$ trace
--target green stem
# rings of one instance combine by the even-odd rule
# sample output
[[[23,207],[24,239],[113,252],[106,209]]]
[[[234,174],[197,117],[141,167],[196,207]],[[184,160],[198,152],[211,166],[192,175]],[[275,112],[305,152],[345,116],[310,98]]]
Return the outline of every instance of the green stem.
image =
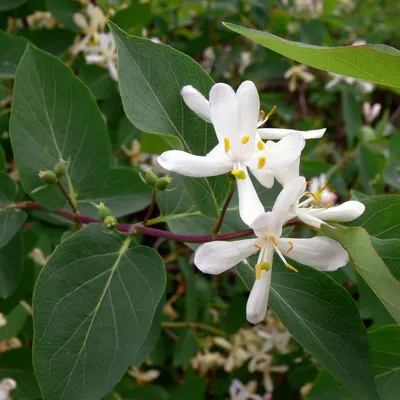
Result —
[[[165,321],[167,322],[162,322],[162,327],[167,328],[188,328],[201,329],[220,336],[226,336],[228,335],[224,332],[216,328],[201,323],[188,321],[186,322],[171,322]]]

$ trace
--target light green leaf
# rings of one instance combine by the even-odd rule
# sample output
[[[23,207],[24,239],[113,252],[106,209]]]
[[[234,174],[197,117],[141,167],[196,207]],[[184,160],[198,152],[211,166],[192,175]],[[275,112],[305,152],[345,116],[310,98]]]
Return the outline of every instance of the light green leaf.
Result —
[[[387,86],[400,87],[400,51],[390,46],[375,44],[359,46],[322,47],[305,44],[284,39],[269,33],[247,28],[230,23],[223,23],[226,27],[244,36],[265,47],[296,61],[310,66],[319,69],[368,81]]]
[[[110,28],[114,36],[118,50],[119,62],[119,84],[126,115],[135,126],[143,132],[174,135],[179,138],[183,145],[184,150],[199,155],[204,155],[217,144],[217,139],[210,124],[206,123],[195,115],[184,103],[181,94],[181,89],[186,85],[192,85],[207,96],[213,82],[206,72],[193,60],[188,56],[175,50],[169,46],[154,43],[150,40],[128,35],[110,22]],[[189,193],[192,200],[200,211],[211,218],[216,218],[219,214],[219,206],[228,189],[226,176],[215,178],[185,178],[185,186]]]
[[[38,49],[28,46],[17,70],[14,91],[14,99],[10,125],[10,135],[15,157],[21,176],[21,181],[25,191],[31,194],[34,199],[49,208],[60,208],[67,204],[65,199],[57,185],[48,185],[45,189],[32,194],[33,190],[43,184],[38,175],[40,170],[52,169],[61,157],[69,163],[66,175],[62,180],[72,199],[92,198],[100,193],[107,182],[110,163],[110,143],[103,119],[94,98],[89,91],[67,66],[58,59]]]
[[[375,249],[387,266],[392,274],[396,277],[397,280],[400,280],[400,239],[379,239],[375,237],[371,237],[371,241]]]
[[[98,211],[90,202],[98,203],[102,200],[112,212],[115,217],[124,216],[144,209],[150,204],[151,196],[151,188],[143,182],[138,173],[135,169],[121,167],[111,169],[107,185],[102,192],[100,196],[90,199],[86,199],[82,202],[78,201],[79,210],[85,215],[96,217],[98,216]]]
[[[108,231],[100,224],[90,224],[63,242],[57,247],[50,260],[39,277],[34,294],[34,324],[35,328],[34,349],[34,366],[42,391],[44,399],[73,399],[90,400],[99,398],[108,393],[124,373],[147,336],[154,316],[155,310],[164,292],[166,279],[162,259],[154,249],[147,247],[128,248],[128,241],[123,243],[119,237]]]
[[[8,324],[0,327],[0,339],[1,341],[5,340],[10,339],[17,336],[21,331],[27,320],[28,314],[27,310],[24,305],[19,303],[8,313],[4,316]]]
[[[368,333],[373,364],[375,380],[379,395],[381,400],[398,400],[399,396],[400,366],[400,326],[396,325],[386,325],[388,326],[373,327]],[[365,397],[361,396],[347,387],[343,386],[324,369],[318,377],[311,391],[307,397],[308,400],[365,400]]]
[[[400,237],[400,222],[399,218],[400,208],[400,195],[383,195],[381,196],[375,196],[363,199],[361,201],[366,207],[365,211],[358,219],[348,224],[354,226],[360,226],[367,230],[370,235],[381,239],[394,238]]]
[[[0,0],[0,11],[12,10],[20,6],[26,2],[26,0]]]
[[[337,241],[348,251],[352,265],[356,268],[359,273],[378,297],[389,312],[397,322],[400,322],[400,282],[390,272],[386,265],[378,255],[372,245],[368,233],[362,228],[331,228],[325,225],[321,230],[323,234]]]
[[[28,42],[25,38],[12,35],[4,31],[0,31],[0,47],[1,51],[0,60],[0,78],[13,78],[17,68],[19,62],[25,50],[26,46]]]
[[[314,357],[343,383],[362,393],[370,399],[378,399],[373,379],[366,332],[359,314],[357,305],[346,290],[337,284],[326,274],[308,267],[295,264],[299,271],[297,274],[284,267],[280,261],[276,260],[273,267],[272,280],[269,303],[273,311],[297,341]],[[250,290],[255,278],[255,270],[247,263],[242,263],[235,268],[246,285]]]

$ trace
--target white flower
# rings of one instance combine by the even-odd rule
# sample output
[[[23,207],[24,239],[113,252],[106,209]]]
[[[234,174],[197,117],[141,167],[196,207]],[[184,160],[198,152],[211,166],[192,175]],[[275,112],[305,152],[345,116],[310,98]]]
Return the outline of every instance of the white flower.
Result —
[[[275,250],[287,268],[297,271],[286,260],[283,254],[298,262],[322,271],[333,271],[346,265],[348,261],[348,254],[339,243],[331,239],[318,236],[308,239],[281,238],[282,228],[288,217],[290,211],[304,193],[306,183],[304,177],[299,177],[288,184],[278,196],[271,212],[260,214],[251,225],[257,238],[229,242],[221,241],[216,241],[203,244],[196,250],[194,263],[203,273],[219,274],[233,267],[248,257],[259,251],[259,257],[255,268],[256,272],[256,279],[248,299],[246,312],[248,321],[254,324],[263,320],[266,314],[271,280],[273,254]]]
[[[98,45],[86,45],[81,49],[86,52],[85,58],[86,62],[90,64],[100,64],[106,66],[108,69],[110,76],[113,80],[117,80],[117,69],[116,64],[117,58],[116,47],[115,42],[111,33],[102,33],[98,35]]]
[[[288,219],[296,217],[308,225],[318,228],[320,228],[322,224],[328,224],[324,221],[343,222],[349,222],[359,217],[365,210],[365,206],[361,202],[355,201],[348,201],[340,205],[332,207],[332,202],[326,206],[321,202],[322,195],[321,192],[325,189],[326,185],[316,192],[306,192],[306,183],[304,178],[300,178],[296,180],[300,196],[291,209]],[[308,196],[308,198],[300,203],[299,199],[304,196]]]
[[[372,107],[369,102],[364,102],[363,105],[363,111],[364,117],[367,123],[370,124],[376,119],[380,112],[382,107],[380,103],[375,103]]]
[[[315,76],[311,73],[307,71],[308,66],[301,64],[300,65],[296,65],[290,68],[285,72],[284,77],[285,79],[289,79],[289,83],[288,87],[290,92],[294,92],[296,89],[297,85],[297,81],[300,80],[304,81],[306,83],[311,83],[315,78]]]
[[[207,349],[204,353],[200,352],[196,354],[196,355],[190,362],[193,368],[199,371],[200,375],[206,375],[210,371],[215,370],[225,365],[226,360],[220,352],[209,352]]]
[[[260,396],[250,392],[247,388],[248,387],[244,386],[242,382],[236,379],[231,382],[231,384],[229,390],[230,399],[233,400],[262,400],[264,399]],[[254,386],[252,381],[251,383],[250,381],[251,386]]]
[[[241,218],[246,224],[250,224],[264,209],[249,176],[247,167],[262,185],[269,188],[273,185],[274,179],[273,170],[288,168],[300,155],[305,143],[301,134],[295,132],[287,134],[279,143],[269,142],[264,145],[257,132],[260,103],[256,87],[252,81],[246,81],[241,84],[236,93],[230,86],[222,83],[215,84],[210,91],[210,101],[208,102],[203,95],[191,86],[185,86],[182,91],[182,95],[185,102],[196,114],[208,122],[213,123],[219,144],[205,156],[197,156],[181,151],[173,150],[163,153],[158,160],[160,165],[168,170],[192,177],[207,177],[220,175],[230,172],[236,177],[239,197],[239,210]]]
[[[10,393],[12,390],[16,389],[17,385],[16,381],[10,378],[5,378],[0,381],[0,400],[11,400]]]
[[[159,377],[160,373],[160,371],[154,369],[146,370],[148,371],[143,371],[136,367],[132,367],[127,371],[129,375],[136,378],[139,384],[144,384],[149,383],[155,380]]]
[[[320,197],[321,197],[319,201],[322,205],[327,206],[331,206],[336,203],[337,199],[337,194],[333,192],[329,189],[325,174],[322,174],[318,177],[313,177],[309,186],[308,190],[312,193],[320,193]]]

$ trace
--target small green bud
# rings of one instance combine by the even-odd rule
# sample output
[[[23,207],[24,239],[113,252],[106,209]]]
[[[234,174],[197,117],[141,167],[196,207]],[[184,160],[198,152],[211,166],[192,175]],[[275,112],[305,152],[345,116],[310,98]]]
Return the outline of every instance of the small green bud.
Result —
[[[117,222],[116,218],[114,216],[110,215],[105,218],[103,222],[106,227],[110,229],[116,226]]]
[[[148,185],[153,186],[154,186],[157,180],[157,175],[150,169],[152,168],[149,168],[145,170],[145,173],[144,180]]]
[[[57,182],[57,176],[54,172],[50,170],[45,170],[47,171],[40,171],[39,174],[40,179],[41,179],[48,184],[53,184]]]
[[[112,211],[107,207],[105,205],[102,201],[100,204],[96,206],[98,209],[98,214],[99,218],[101,221],[105,221],[106,218],[112,216]]]
[[[58,176],[56,177],[61,177],[65,175],[67,168],[66,162],[64,160],[60,160],[54,167],[53,172]]]
[[[155,183],[155,188],[160,191],[162,191],[166,190],[168,186],[172,179],[168,176],[164,176],[166,177],[158,178]]]

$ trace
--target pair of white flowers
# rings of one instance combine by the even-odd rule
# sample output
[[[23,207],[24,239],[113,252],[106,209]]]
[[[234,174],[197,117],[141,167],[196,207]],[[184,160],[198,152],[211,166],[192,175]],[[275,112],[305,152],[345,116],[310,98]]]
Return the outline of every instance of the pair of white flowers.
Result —
[[[195,256],[195,265],[204,273],[219,274],[233,267],[252,255],[259,252],[256,268],[256,279],[248,300],[246,314],[249,322],[257,323],[263,320],[266,314],[271,281],[273,255],[275,251],[286,266],[297,272],[287,261],[286,257],[319,270],[332,271],[347,264],[349,255],[338,243],[328,238],[318,236],[310,239],[291,239],[282,237],[282,229],[288,220],[298,218],[308,225],[318,228],[326,221],[346,222],[357,218],[365,210],[362,203],[350,201],[336,207],[326,207],[319,201],[324,187],[313,193],[306,191],[306,180],[299,176],[300,155],[305,145],[305,139],[318,138],[324,134],[325,129],[304,132],[284,129],[261,128],[271,114],[260,113],[260,103],[257,89],[252,81],[244,81],[236,92],[228,85],[221,83],[214,84],[210,92],[209,101],[199,92],[191,86],[186,86],[181,90],[184,101],[199,117],[213,124],[218,140],[218,145],[205,156],[197,156],[181,151],[173,150],[163,153],[158,160],[162,168],[191,177],[207,177],[220,175],[230,172],[236,177],[239,197],[239,211],[242,221],[254,230],[256,238],[228,242],[216,241],[201,245],[197,250]],[[284,188],[278,196],[271,212],[266,212],[260,200],[249,175],[249,169],[263,186],[270,188],[276,178]],[[265,143],[262,139],[280,140],[277,143],[270,140]]]

